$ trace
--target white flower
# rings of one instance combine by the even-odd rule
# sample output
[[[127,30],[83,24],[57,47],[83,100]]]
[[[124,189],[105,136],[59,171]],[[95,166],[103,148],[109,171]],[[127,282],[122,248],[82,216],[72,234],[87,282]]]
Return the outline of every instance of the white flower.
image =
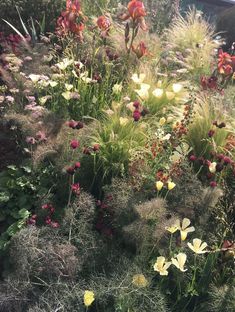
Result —
[[[165,135],[162,139],[163,141],[167,141],[171,138],[171,134],[169,133]]]
[[[152,93],[155,97],[160,98],[163,96],[164,92],[164,90],[160,88],[156,88],[155,91],[154,89]]]
[[[156,258],[158,259],[157,260],[155,264],[154,265],[154,271],[156,271],[160,273],[160,275],[166,275],[164,276],[168,275],[168,273],[167,269],[170,267],[171,263],[172,262],[166,262],[166,261],[165,257],[161,256]]]
[[[182,85],[178,83],[174,83],[172,86],[173,91],[174,93],[178,93],[182,90],[183,86]]]
[[[175,257],[177,258],[172,258],[171,260],[173,265],[175,265],[180,271],[184,272],[188,269],[184,269],[185,261],[186,263],[187,255],[184,253],[180,253]]]
[[[141,84],[144,80],[146,76],[144,73],[140,74],[139,75],[135,73],[135,74],[132,75],[131,79],[137,84]]]
[[[122,126],[126,125],[129,121],[129,119],[127,118],[121,117],[119,119],[121,127]]]
[[[184,218],[182,222],[182,227],[180,224],[180,220],[177,220],[176,222],[177,226],[180,231],[181,235],[181,240],[184,241],[187,237],[188,233],[196,231],[194,230],[196,229],[192,226],[190,227],[188,226],[192,223],[191,222],[188,218]]]
[[[200,239],[196,238],[194,239],[193,240],[193,244],[189,243],[187,244],[189,248],[197,254],[202,254],[207,252],[208,251],[204,250],[207,246],[207,243],[205,242],[202,243],[202,241]]]
[[[65,57],[62,61],[62,62],[57,63],[56,66],[61,70],[65,70],[66,68],[74,63],[74,61],[70,59],[66,58]]]
[[[134,91],[139,95],[139,96],[141,99],[146,100],[149,98],[149,93],[150,85],[148,84],[143,84],[143,82],[140,86],[140,89]]]
[[[65,83],[65,87],[67,91],[71,91],[73,89],[73,85],[71,84],[69,84]]]
[[[211,162],[209,166],[209,170],[211,173],[215,173],[216,172],[216,168],[217,164],[216,162],[212,162],[212,164]]]
[[[170,100],[174,99],[175,95],[175,93],[174,92],[166,91],[166,96],[168,100]]]
[[[50,80],[49,83],[49,85],[53,88],[57,86],[58,84],[58,82]]]
[[[39,81],[41,76],[39,75],[34,74],[30,74],[28,77],[32,80],[33,83],[35,83]]]

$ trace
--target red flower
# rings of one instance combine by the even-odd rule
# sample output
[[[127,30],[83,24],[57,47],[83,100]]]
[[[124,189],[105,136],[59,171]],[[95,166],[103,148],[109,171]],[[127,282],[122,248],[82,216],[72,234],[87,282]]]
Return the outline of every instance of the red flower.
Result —
[[[191,155],[189,158],[189,160],[193,162],[197,160],[197,157],[195,155]]]
[[[140,102],[138,101],[134,101],[133,105],[137,110],[140,106]]]
[[[147,48],[144,42],[142,40],[136,47],[132,46],[132,49],[134,53],[135,53],[138,58],[142,58],[141,57],[149,55],[148,49]]]
[[[105,16],[102,16],[98,17],[97,21],[97,25],[101,31],[106,31],[106,32],[110,29],[111,25],[111,23],[110,19]]]
[[[130,18],[136,23],[139,24],[142,29],[142,30],[146,31],[148,29],[145,23],[144,17],[147,15],[145,9],[144,5],[142,1],[135,0],[131,0],[133,1],[130,1],[127,8],[128,10],[128,12],[124,14],[120,17],[122,20],[126,20]]]
[[[50,217],[48,215],[45,219],[45,223],[48,225],[50,225],[52,221]]]
[[[233,55],[233,57],[229,54],[221,50],[219,53],[218,64],[218,70],[220,74],[228,75],[232,74],[235,68],[235,59]]]
[[[215,181],[211,181],[210,184],[211,187],[213,188],[217,186],[217,183]]]
[[[27,220],[27,224],[30,225],[35,225],[36,223],[37,215],[35,214],[33,215]]]
[[[67,124],[70,128],[75,129],[76,129],[78,123],[76,121],[72,120],[70,121],[68,121]]]
[[[212,136],[216,133],[215,132],[214,130],[209,130],[208,135],[210,137],[214,137]]]
[[[91,153],[90,148],[88,147],[84,147],[83,152],[83,154],[90,155]]]
[[[50,225],[51,225],[52,228],[57,228],[61,225],[56,221],[51,221]]]
[[[232,161],[229,157],[225,156],[223,159],[225,165],[230,164]]]
[[[74,183],[76,184],[72,184],[71,188],[74,194],[79,195],[80,193],[80,187],[79,183]]]
[[[81,167],[81,166],[80,162],[76,162],[74,166],[75,169],[77,169]]]
[[[76,127],[76,129],[82,129],[84,126],[84,124],[80,121],[78,121]]]
[[[141,116],[141,112],[140,114],[139,110],[136,109],[133,113],[134,122],[135,120],[136,122],[140,120]]]
[[[100,145],[98,144],[94,144],[93,149],[94,152],[99,151],[100,147]]]
[[[80,145],[80,144],[77,140],[73,139],[70,143],[71,148],[74,149],[78,148]]]
[[[67,173],[71,175],[74,175],[75,173],[75,168],[73,167],[68,167],[66,170]]]

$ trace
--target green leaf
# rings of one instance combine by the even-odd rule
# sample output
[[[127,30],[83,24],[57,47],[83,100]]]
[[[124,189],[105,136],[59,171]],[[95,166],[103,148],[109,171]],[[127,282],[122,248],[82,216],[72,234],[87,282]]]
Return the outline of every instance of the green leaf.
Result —
[[[18,213],[20,217],[20,218],[25,219],[26,219],[30,216],[30,212],[26,209],[25,208],[21,209]]]
[[[8,194],[4,192],[0,192],[0,203],[4,203],[8,202],[10,198],[9,194]]]

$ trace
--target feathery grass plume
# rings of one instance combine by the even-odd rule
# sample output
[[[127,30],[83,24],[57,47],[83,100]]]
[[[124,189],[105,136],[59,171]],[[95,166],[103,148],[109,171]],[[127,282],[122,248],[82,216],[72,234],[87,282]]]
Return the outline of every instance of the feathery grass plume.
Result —
[[[121,228],[126,225],[133,221],[136,217],[133,208],[134,203],[137,201],[134,194],[132,187],[127,179],[115,178],[112,181],[111,185],[108,185],[103,188],[105,194],[104,198],[108,200],[107,204],[109,205],[112,210],[113,215],[112,220],[115,228]]]
[[[220,42],[213,40],[214,30],[212,26],[202,17],[202,13],[198,11],[194,8],[191,8],[187,13],[185,17],[178,15],[173,21],[169,28],[165,34],[166,43],[173,51],[182,55],[182,61],[179,60],[178,65],[182,64],[180,67],[186,68],[190,74],[192,79],[198,79],[201,75],[205,74],[209,74],[211,70],[211,66],[213,59],[215,55],[215,49],[220,46]]]
[[[154,220],[157,222],[163,218],[165,216],[166,212],[166,201],[162,198],[155,198],[151,200],[150,200],[135,206],[135,208],[139,215],[141,219],[148,221],[149,220]]]
[[[11,263],[15,277],[23,281],[31,281],[35,279],[38,281],[55,281],[59,279],[72,280],[74,279],[77,273],[81,268],[81,262],[77,256],[77,251],[76,247],[67,242],[64,238],[58,235],[58,231],[47,228],[41,228],[41,229],[31,226],[22,230],[16,235],[15,235],[11,241],[9,251],[11,259]]]
[[[226,284],[222,286],[219,287],[214,285],[209,289],[209,300],[203,304],[200,310],[200,311],[205,312],[223,312],[221,311],[228,312],[233,312],[235,309],[235,299],[234,301],[235,295],[235,285],[234,280],[230,285]]]
[[[221,100],[221,98],[210,97],[204,94],[199,94],[197,100],[194,106],[194,111],[195,115],[193,120],[189,127],[189,130],[186,139],[188,143],[192,148],[194,153],[197,157],[204,157],[208,159],[210,158],[210,152],[214,150],[218,152],[223,152],[226,144],[226,139],[228,138],[229,134],[234,133],[231,123],[231,118],[229,117]],[[213,128],[213,122],[217,120],[221,120],[226,122],[226,128],[219,129],[217,128],[213,136],[213,144],[211,144],[210,139],[208,135],[209,131]]]

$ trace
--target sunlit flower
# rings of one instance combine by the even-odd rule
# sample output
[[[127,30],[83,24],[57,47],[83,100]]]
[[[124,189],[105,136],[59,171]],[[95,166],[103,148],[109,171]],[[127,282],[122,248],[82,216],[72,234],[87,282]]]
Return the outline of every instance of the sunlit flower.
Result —
[[[92,291],[86,290],[84,294],[84,304],[87,308],[88,307],[94,302],[95,298],[94,292]]]
[[[160,273],[160,275],[166,275],[164,276],[168,275],[168,273],[167,269],[170,267],[171,263],[172,262],[166,262],[166,261],[165,257],[161,256],[156,258],[158,259],[157,260],[155,264],[154,265],[154,271],[156,271]]]
[[[74,61],[70,59],[66,58],[65,57],[62,61],[62,62],[57,63],[56,66],[61,70],[65,70],[66,68],[74,63]]]
[[[175,188],[176,184],[174,182],[170,181],[168,183],[168,190],[173,190],[171,189]]]
[[[132,280],[132,284],[139,287],[146,287],[148,285],[148,281],[147,280],[143,274],[138,274],[134,275]]]
[[[64,92],[63,91],[62,96],[67,100],[71,100],[72,98],[72,92],[68,91]]]
[[[209,166],[209,170],[211,173],[215,173],[216,172],[216,168],[217,164],[216,162],[212,162],[212,164],[211,162]]]
[[[167,118],[163,117],[159,120],[159,124],[162,126],[166,123],[166,119]]]
[[[121,117],[119,118],[120,124],[120,125],[124,126],[125,125],[128,123],[129,119],[127,118]]]
[[[182,90],[183,86],[182,85],[178,83],[174,83],[172,86],[173,91],[174,93],[178,93]]]
[[[40,79],[40,75],[32,74],[31,73],[28,77],[30,78],[28,79],[31,79],[33,83],[35,83],[39,81]]]
[[[138,58],[142,58],[141,57],[149,55],[149,52],[144,42],[142,40],[135,48],[133,44],[132,46],[132,50],[136,55]]]
[[[175,223],[169,226],[170,227],[165,227],[166,230],[172,234],[174,234],[178,229],[179,231],[178,225]]]
[[[150,86],[151,85],[142,83],[140,86],[140,89],[135,90],[135,91],[140,97],[141,98],[144,100],[147,100],[149,97],[149,92]]]
[[[122,84],[115,84],[112,89],[113,93],[117,94],[121,93],[123,86],[122,88]]]
[[[135,0],[131,0],[128,5],[128,12],[123,14],[120,18],[123,20],[128,20],[126,19],[132,18],[134,22],[139,24],[141,28],[145,31],[147,30],[147,26],[146,26],[144,18],[146,15],[146,13],[144,5],[142,1]]]
[[[162,181],[157,181],[156,184],[156,189],[159,191],[161,191],[164,185]]]
[[[175,95],[175,93],[174,92],[166,91],[166,96],[168,100],[170,100],[174,99]]]
[[[160,88],[156,88],[152,93],[155,97],[160,98],[163,96],[164,92],[164,90]]]
[[[166,134],[164,137],[163,136],[161,140],[163,141],[167,141],[171,138],[171,134],[170,133]]]
[[[140,84],[143,83],[144,80],[146,76],[144,73],[139,74],[139,75],[135,73],[136,74],[133,74],[131,78],[136,84]]]
[[[53,88],[57,86],[58,84],[58,82],[54,81],[50,80],[52,81],[49,81],[49,85]]]
[[[184,272],[188,269],[185,269],[184,267],[187,257],[188,256],[184,253],[180,253],[175,257],[177,258],[171,258],[171,260],[172,264],[176,266],[180,271]]]
[[[111,22],[109,18],[105,16],[99,16],[97,20],[97,26],[98,26],[100,30],[108,32],[107,31],[111,26]]]
[[[176,223],[177,226],[180,231],[181,236],[181,240],[184,241],[187,237],[188,233],[196,231],[194,230],[196,229],[192,226],[190,227],[188,226],[192,223],[191,222],[188,218],[184,218],[182,222],[182,227],[180,224],[180,220],[177,220]]]
[[[208,251],[204,250],[207,246],[207,243],[205,242],[202,243],[202,240],[201,240],[197,238],[193,239],[193,244],[189,243],[187,243],[188,247],[197,254],[202,254],[207,252]]]
[[[65,87],[67,91],[71,91],[73,89],[73,85],[71,84],[69,84],[65,83]]]

